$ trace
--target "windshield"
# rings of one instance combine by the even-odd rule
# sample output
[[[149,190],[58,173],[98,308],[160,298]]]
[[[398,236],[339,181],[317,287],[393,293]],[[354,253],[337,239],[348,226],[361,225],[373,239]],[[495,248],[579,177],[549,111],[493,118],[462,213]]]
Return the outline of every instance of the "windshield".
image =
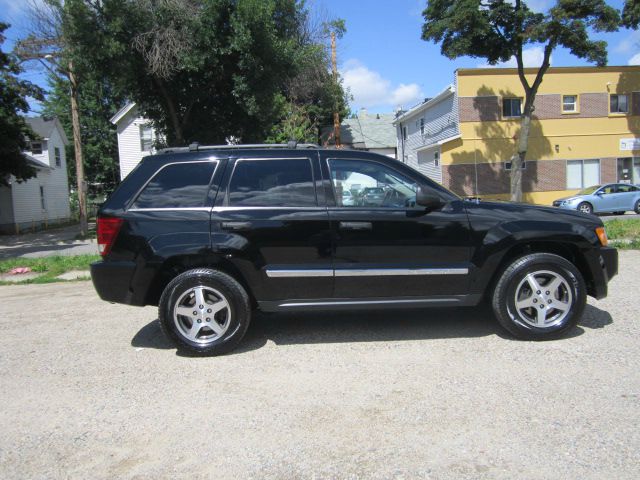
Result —
[[[601,185],[596,185],[584,189],[579,192],[578,194],[581,195],[586,195],[594,193],[597,189],[601,188]]]

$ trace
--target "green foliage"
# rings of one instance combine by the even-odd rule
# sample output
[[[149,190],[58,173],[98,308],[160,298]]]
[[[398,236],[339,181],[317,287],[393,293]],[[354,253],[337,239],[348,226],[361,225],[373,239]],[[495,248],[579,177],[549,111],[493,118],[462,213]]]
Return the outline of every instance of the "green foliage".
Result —
[[[636,0],[626,0],[623,10],[623,24],[628,28],[637,29],[640,23],[640,1]]]
[[[101,77],[95,71],[83,71],[81,75],[79,94],[79,106],[84,168],[86,181],[89,185],[100,184],[108,191],[112,191],[119,179],[118,151],[116,129],[109,120],[124,101],[123,97],[114,91],[107,79]],[[43,115],[58,117],[68,138],[72,138],[72,129],[69,82],[65,77],[49,76],[49,92],[43,104]],[[70,185],[76,185],[76,174],[74,145],[70,141],[66,154]]]
[[[0,185],[8,185],[9,176],[13,175],[18,181],[23,181],[35,176],[35,169],[28,164],[22,152],[27,149],[27,139],[36,137],[21,115],[29,111],[27,96],[42,100],[44,94],[40,88],[27,81],[17,78],[22,71],[14,56],[2,51],[1,47],[5,40],[4,32],[10,25],[0,22]]]
[[[546,13],[537,13],[530,10],[525,1],[489,0],[430,0],[423,14],[425,21],[422,33],[423,40],[441,43],[442,54],[452,59],[465,55],[486,59],[489,65],[508,60],[513,56],[521,59],[523,46],[534,43],[543,43],[552,50],[558,46],[564,47],[580,58],[584,58],[601,66],[607,63],[606,43],[589,39],[589,30],[610,32],[618,29],[620,21],[619,13],[615,8],[608,6],[604,0],[560,0]]]
[[[246,142],[260,142],[270,135],[274,125],[283,120],[287,102],[302,104],[289,87],[302,71],[307,71],[308,55],[313,61],[322,63],[325,74],[316,91],[300,96],[307,102],[312,119],[326,116],[328,104],[323,98],[333,95],[334,87],[328,81],[326,57],[313,51],[318,45],[305,31],[307,16],[304,4],[295,0],[166,0],[158,1],[104,0],[98,3],[85,0],[67,0],[64,7],[68,9],[66,32],[85,69],[100,73],[119,92],[136,102],[145,115],[164,136],[168,145],[178,145],[198,141],[202,143],[224,143],[226,137],[235,136]],[[315,75],[321,69],[316,62]]]

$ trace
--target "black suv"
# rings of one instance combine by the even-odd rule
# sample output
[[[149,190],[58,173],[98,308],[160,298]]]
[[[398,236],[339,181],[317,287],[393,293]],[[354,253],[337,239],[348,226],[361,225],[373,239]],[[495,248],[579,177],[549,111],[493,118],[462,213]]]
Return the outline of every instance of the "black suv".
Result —
[[[369,309],[432,306],[472,306],[488,298],[501,325],[517,337],[527,339],[555,338],[578,323],[588,295],[600,299],[607,295],[607,283],[617,272],[617,250],[609,247],[602,221],[594,216],[553,208],[510,203],[466,201],[401,162],[380,155],[359,151],[331,150],[286,146],[193,147],[163,151],[143,159],[100,209],[97,222],[98,241],[103,260],[90,267],[95,288],[103,300],[134,305],[158,305],[162,329],[182,349],[215,355],[234,349],[247,330],[253,308],[269,312],[326,309]],[[384,192],[375,206],[343,204],[343,191],[369,189]]]

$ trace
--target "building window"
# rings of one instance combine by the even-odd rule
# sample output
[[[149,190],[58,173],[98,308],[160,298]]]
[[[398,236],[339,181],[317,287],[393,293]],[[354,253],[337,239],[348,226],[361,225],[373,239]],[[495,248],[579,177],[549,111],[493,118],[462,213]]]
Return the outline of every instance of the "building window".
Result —
[[[600,160],[596,159],[592,159],[590,160],[573,160],[567,161],[566,174],[567,184],[566,182],[567,189],[581,189],[600,184]]]
[[[421,135],[424,135],[425,131],[425,122],[424,118],[421,118],[420,121],[420,129]]]
[[[631,183],[635,184],[640,183],[640,157],[617,158],[617,181],[620,183]]]
[[[440,155],[439,152],[435,152],[434,155],[434,164],[436,167],[439,166]]]
[[[515,117],[519,117],[522,115],[521,110],[521,104],[522,100],[519,98],[503,98],[503,117],[508,118]]]
[[[30,145],[31,153],[34,154],[42,154],[42,143],[38,141],[39,142],[31,142],[31,147]]]
[[[628,95],[616,94],[611,94],[610,97],[610,113],[628,113]]]
[[[56,167],[61,167],[61,152],[59,147],[55,147],[54,149],[55,163]]]
[[[563,95],[562,100],[562,113],[574,113],[578,112],[578,95]]]
[[[140,139],[141,151],[146,152],[152,150],[153,144],[153,132],[151,126],[147,125],[142,125],[138,128],[140,128]]]
[[[40,186],[40,194],[41,208],[43,211],[46,210],[44,186]]]
[[[512,163],[510,160],[509,162],[505,162],[505,169],[509,171],[510,171],[512,167]],[[526,168],[526,161],[523,161],[521,166],[521,170],[525,170]]]
[[[405,125],[403,128],[402,126],[402,134],[403,140],[407,140],[408,135],[407,128]]]

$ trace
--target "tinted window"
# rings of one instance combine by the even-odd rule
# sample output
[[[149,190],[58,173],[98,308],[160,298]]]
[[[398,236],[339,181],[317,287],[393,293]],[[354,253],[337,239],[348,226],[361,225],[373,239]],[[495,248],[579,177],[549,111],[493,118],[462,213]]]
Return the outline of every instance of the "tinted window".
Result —
[[[275,159],[273,160],[241,160],[237,162],[229,186],[229,198],[228,205],[233,206],[290,206],[295,207],[316,206],[316,199],[311,166],[309,159]]]
[[[636,187],[632,185],[618,185],[617,188],[618,193],[622,193],[635,192],[638,190],[637,187]]]
[[[376,162],[370,162],[359,160],[330,160],[329,163],[332,181],[336,194],[336,202],[339,207],[374,207],[397,208],[408,207],[414,205],[417,186],[416,182],[390,168]],[[345,205],[343,192],[349,191],[354,199]]]
[[[160,170],[145,187],[133,204],[133,208],[189,208],[205,206],[210,181],[218,162],[199,162],[197,163],[185,163],[169,165]]]

